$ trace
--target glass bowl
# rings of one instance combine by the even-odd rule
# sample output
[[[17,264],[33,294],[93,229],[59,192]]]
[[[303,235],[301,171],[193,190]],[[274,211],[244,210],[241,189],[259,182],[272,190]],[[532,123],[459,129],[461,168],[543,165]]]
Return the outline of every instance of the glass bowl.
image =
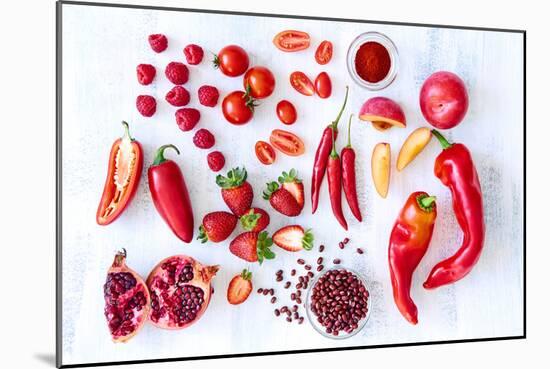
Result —
[[[360,86],[369,90],[376,91],[387,87],[395,80],[399,65],[398,51],[394,43],[386,36],[381,33],[372,31],[361,34],[353,40],[349,47],[347,54],[347,65],[348,71],[354,81]],[[358,50],[363,44],[370,41],[377,42],[385,47],[389,54],[391,62],[390,70],[384,79],[375,83],[368,82],[360,77],[355,68],[355,57]]]
[[[306,315],[311,326],[319,333],[325,337],[338,340],[350,338],[362,330],[369,319],[372,308],[372,296],[368,285],[364,277],[359,273],[352,269],[341,266],[335,266],[322,272],[315,277],[308,289],[305,302]],[[358,322],[358,327],[352,332],[348,333],[341,331],[339,335],[335,336],[326,332],[324,327],[317,320],[317,318],[311,310],[311,300],[312,290],[320,278],[330,271],[335,270],[342,270],[342,269],[350,272],[357,276],[358,278],[363,284],[369,293],[369,296],[367,302],[367,312],[365,317]]]

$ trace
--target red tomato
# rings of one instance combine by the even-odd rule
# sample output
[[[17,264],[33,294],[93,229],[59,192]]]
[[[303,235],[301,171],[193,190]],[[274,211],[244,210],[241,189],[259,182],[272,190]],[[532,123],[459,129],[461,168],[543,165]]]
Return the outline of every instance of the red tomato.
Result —
[[[295,71],[290,76],[290,82],[293,88],[300,93],[307,96],[312,96],[315,92],[313,83],[311,81],[303,72]]]
[[[254,98],[262,99],[268,97],[273,93],[275,86],[275,79],[271,71],[264,67],[260,66],[256,66],[249,69],[244,76],[243,83],[246,92],[250,88],[249,94]]]
[[[273,42],[276,47],[281,50],[287,52],[294,52],[306,49],[310,46],[310,37],[308,33],[300,31],[292,30],[286,30],[279,33],[274,37]]]
[[[220,69],[223,74],[231,77],[235,77],[241,75],[246,72],[249,66],[249,59],[248,55],[245,50],[241,47],[236,45],[230,45],[221,49],[217,56],[215,56],[214,61],[214,65]]]
[[[318,96],[322,98],[326,98],[330,97],[332,89],[332,86],[330,78],[326,72],[322,72],[316,77],[315,82],[315,91],[318,95]]]
[[[241,125],[245,124],[250,121],[253,116],[253,112],[254,108],[253,101],[248,101],[247,97],[245,92],[241,91],[233,91],[225,97],[222,103],[222,110],[223,114],[227,121],[233,124],[237,125]]]
[[[292,103],[286,100],[281,100],[276,107],[277,115],[280,121],[285,124],[289,125],[294,124],[297,118],[297,114],[296,109]]]
[[[276,153],[272,146],[268,143],[264,141],[258,141],[255,145],[255,152],[258,159],[261,163],[265,165],[269,165],[273,163],[274,162],[276,157]]]
[[[297,156],[302,155],[305,151],[305,147],[303,141],[297,136],[290,132],[278,129],[272,131],[270,138],[270,143],[277,149],[286,154],[290,156]]]
[[[333,51],[333,46],[331,42],[326,40],[321,42],[321,43],[318,47],[315,53],[315,58],[318,64],[323,65],[329,63],[332,57]]]

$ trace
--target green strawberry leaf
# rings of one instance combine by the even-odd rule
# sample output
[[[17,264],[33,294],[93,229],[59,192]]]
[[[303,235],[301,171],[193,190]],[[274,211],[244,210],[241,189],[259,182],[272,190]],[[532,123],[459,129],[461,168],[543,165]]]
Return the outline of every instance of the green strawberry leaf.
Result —
[[[312,232],[311,234],[311,229],[307,229],[305,233],[302,240],[302,248],[308,251],[313,249],[314,243],[314,236]]]
[[[216,178],[216,183],[223,189],[228,189],[240,186],[246,181],[247,177],[247,172],[245,168],[236,167],[232,169],[228,172],[226,177],[219,175]]]
[[[263,193],[263,197],[265,200],[269,200],[274,192],[279,189],[279,185],[278,183],[273,181],[266,184],[266,189]]]

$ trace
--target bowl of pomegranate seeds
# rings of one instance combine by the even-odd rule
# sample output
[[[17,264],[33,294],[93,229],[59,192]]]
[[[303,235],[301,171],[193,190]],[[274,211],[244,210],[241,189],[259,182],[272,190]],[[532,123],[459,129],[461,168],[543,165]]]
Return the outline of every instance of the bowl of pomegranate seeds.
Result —
[[[365,279],[358,273],[348,268],[338,266],[327,270],[316,277],[307,293],[306,304],[306,311],[308,319],[315,330],[326,337],[336,339],[343,339],[351,337],[359,332],[365,325],[369,317],[371,308],[371,300]]]

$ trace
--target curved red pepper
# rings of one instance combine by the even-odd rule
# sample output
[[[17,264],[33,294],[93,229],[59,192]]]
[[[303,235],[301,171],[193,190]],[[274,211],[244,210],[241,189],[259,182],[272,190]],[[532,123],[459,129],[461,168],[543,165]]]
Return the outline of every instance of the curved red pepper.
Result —
[[[329,157],[327,170],[328,174],[328,180],[329,194],[332,210],[335,217],[346,231],[348,228],[347,223],[342,210],[341,196],[342,194],[342,172],[340,159],[335,148],[334,137],[333,134],[332,145],[332,150]]]
[[[194,223],[192,208],[188,192],[183,175],[179,167],[174,161],[165,159],[164,154],[165,149],[172,148],[179,154],[179,150],[173,145],[163,145],[157,150],[154,162],[148,169],[149,186],[154,205],[161,216],[178,238],[187,243],[191,242],[193,238]]]
[[[141,145],[130,136],[128,123],[122,121],[125,131],[124,135],[113,143],[110,153],[108,170],[103,193],[96,214],[96,222],[100,225],[107,225],[111,223],[119,217],[131,201],[135,194],[140,181],[143,165],[143,155]]]
[[[356,187],[355,161],[356,157],[355,152],[351,145],[351,136],[350,138],[351,123],[353,115],[350,115],[348,126],[348,145],[341,150],[342,173],[343,187],[346,198],[351,211],[358,221],[362,222],[362,217],[358,202]]]
[[[413,324],[418,324],[417,308],[410,295],[412,276],[416,268],[425,254],[430,243],[437,214],[435,197],[430,197],[424,192],[414,192],[409,197],[401,211],[393,227],[390,238],[388,252],[389,266],[395,304],[406,320]]]
[[[337,127],[340,118],[345,108],[348,96],[348,88],[346,85],[346,91],[344,103],[336,119],[326,127],[324,131],[316,152],[313,169],[311,185],[312,214],[316,212],[318,206],[319,194],[320,188],[325,174],[328,161],[332,146],[332,141],[333,135],[336,140],[338,133]]]
[[[435,163],[434,172],[441,182],[451,190],[454,211],[458,222],[464,234],[463,243],[456,253],[447,259],[440,262],[433,268],[424,284],[424,288],[431,289],[458,281],[469,273],[479,259],[483,247],[485,232],[483,201],[482,193],[477,172],[470,153],[464,144],[450,144],[437,130],[432,130],[433,135],[440,141],[443,150],[436,159]]]

